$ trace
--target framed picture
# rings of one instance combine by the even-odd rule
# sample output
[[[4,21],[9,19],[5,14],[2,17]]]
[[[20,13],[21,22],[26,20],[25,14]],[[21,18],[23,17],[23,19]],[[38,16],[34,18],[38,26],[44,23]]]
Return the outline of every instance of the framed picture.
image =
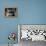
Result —
[[[17,17],[18,16],[17,13],[17,8],[5,8],[5,16],[12,17]]]
[[[20,35],[18,35],[20,40],[21,42],[21,40],[25,40],[38,41],[46,41],[46,25],[37,25],[25,24],[21,24],[19,25],[18,26],[18,33],[20,33]]]

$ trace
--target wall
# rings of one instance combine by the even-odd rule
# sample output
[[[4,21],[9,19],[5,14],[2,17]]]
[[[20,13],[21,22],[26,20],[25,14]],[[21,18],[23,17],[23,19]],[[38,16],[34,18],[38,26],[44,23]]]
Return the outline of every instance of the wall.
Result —
[[[46,0],[1,0],[0,3],[0,44],[3,43],[8,43],[8,41],[7,37],[9,33],[9,32],[13,31],[11,32],[17,32],[18,31],[17,28],[17,24],[46,24]],[[4,11],[5,7],[17,7],[18,9],[18,17],[16,18],[8,18],[4,17]]]

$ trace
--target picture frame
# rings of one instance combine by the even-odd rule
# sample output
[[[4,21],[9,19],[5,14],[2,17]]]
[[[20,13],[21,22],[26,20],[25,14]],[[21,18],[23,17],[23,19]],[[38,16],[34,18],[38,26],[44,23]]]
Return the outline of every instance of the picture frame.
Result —
[[[5,16],[10,17],[17,17],[18,15],[18,11],[17,10],[19,9],[12,7],[14,8],[5,8]]]

